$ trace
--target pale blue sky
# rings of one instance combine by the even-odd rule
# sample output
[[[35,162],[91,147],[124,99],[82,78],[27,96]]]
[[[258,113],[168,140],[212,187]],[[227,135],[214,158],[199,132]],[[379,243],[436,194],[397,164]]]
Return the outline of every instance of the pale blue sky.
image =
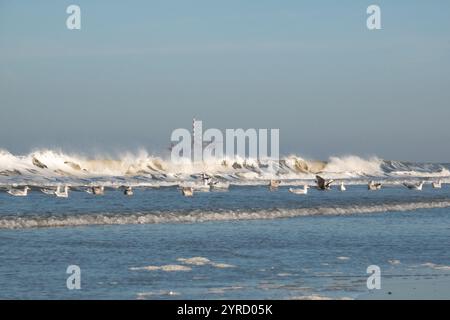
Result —
[[[450,161],[450,102],[450,1],[324,1],[276,0],[110,1],[12,1],[0,0],[0,147],[18,154],[44,147],[83,152],[135,150],[141,147],[153,152],[159,152],[168,146],[172,129],[183,127],[189,128],[193,116],[202,119],[206,128],[280,128],[281,153],[294,153],[312,158],[327,158],[332,155],[354,154],[364,156],[376,155],[383,158],[418,161]],[[77,3],[82,9],[82,31],[69,31],[66,27],[66,6]],[[366,7],[375,3],[382,8],[382,31],[369,31],[366,27]]]

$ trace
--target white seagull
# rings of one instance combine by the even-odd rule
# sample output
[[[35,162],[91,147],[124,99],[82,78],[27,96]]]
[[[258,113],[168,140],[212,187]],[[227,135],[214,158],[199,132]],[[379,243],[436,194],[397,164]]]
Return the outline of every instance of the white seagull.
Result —
[[[424,183],[422,180],[419,184],[407,183],[403,183],[404,186],[408,188],[408,189],[421,191],[423,187]]]
[[[442,187],[442,184],[441,180],[436,181],[438,182],[433,182],[432,185],[432,187],[438,189]]]
[[[339,185],[339,190],[342,191],[346,191],[346,186],[345,188],[344,182],[341,182],[340,187]]]
[[[53,189],[43,188],[42,187],[41,192],[48,195],[55,195],[55,191],[57,190]]]
[[[309,186],[304,184],[303,189],[297,189],[289,188],[289,192],[296,194],[302,195],[306,195],[308,191]]]
[[[211,179],[211,178],[208,174],[204,173],[202,173],[201,177],[202,183],[195,182],[191,187],[196,191],[199,192],[209,192],[211,189],[210,185]]]
[[[27,186],[25,186],[23,190],[19,189],[16,189],[12,188],[7,191],[7,193],[13,196],[27,196],[28,194],[28,190],[32,190]]]
[[[55,190],[54,195],[57,197],[64,198],[68,198],[69,194],[69,187],[67,185],[64,187],[64,191],[61,191],[61,187],[58,185],[56,191]]]

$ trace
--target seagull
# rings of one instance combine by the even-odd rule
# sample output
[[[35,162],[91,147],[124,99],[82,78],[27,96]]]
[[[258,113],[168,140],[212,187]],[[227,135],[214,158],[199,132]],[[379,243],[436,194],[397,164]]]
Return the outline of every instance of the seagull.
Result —
[[[296,194],[302,195],[306,195],[308,191],[309,186],[304,184],[303,189],[297,189],[289,188],[289,192]]]
[[[208,174],[204,173],[202,173],[201,178],[203,182],[204,187],[205,186],[209,186],[211,179],[211,178]]]
[[[442,187],[442,183],[441,180],[436,181],[438,182],[432,182],[432,187],[437,189]]]
[[[128,196],[132,196],[133,194],[133,192],[132,187],[128,187],[124,190],[124,194]]]
[[[27,186],[25,186],[23,190],[19,189],[16,189],[12,188],[7,191],[7,193],[13,196],[27,196],[28,194],[28,190],[32,190]]]
[[[202,183],[195,182],[191,187],[196,191],[199,192],[209,192],[211,189],[210,182],[211,184],[211,178],[208,174],[204,173],[201,174],[201,179]]]
[[[209,184],[202,184],[194,183],[196,184],[192,184],[194,185],[192,186],[195,191],[202,192],[208,192],[212,189],[211,188]]]
[[[227,191],[229,188],[229,183],[216,181],[211,181],[210,185],[210,189],[213,191]]]
[[[55,191],[57,190],[53,189],[42,188],[41,191],[42,192],[45,194],[50,195],[55,195]]]
[[[331,184],[335,181],[333,180],[326,180],[323,178],[317,175],[316,174],[316,178],[317,188],[320,190],[330,190],[331,188]]]
[[[380,190],[382,186],[382,183],[375,183],[374,181],[370,181],[368,185],[368,190]]]
[[[274,189],[278,188],[281,182],[280,180],[270,180],[270,181],[269,185],[270,189]]]
[[[69,187],[67,185],[64,187],[64,191],[61,191],[61,186],[60,188],[59,184],[54,194],[57,197],[64,198],[68,198],[69,194]]]
[[[421,191],[423,187],[424,183],[422,180],[419,184],[405,183],[403,183],[404,186],[408,188],[408,189]]]
[[[192,187],[183,187],[182,186],[181,191],[183,195],[183,196],[188,197],[192,197],[194,193],[194,188]]]
[[[94,187],[89,187],[86,191],[86,192],[96,195],[104,195],[104,186],[92,186]]]
[[[339,190],[342,191],[346,191],[346,188],[343,182],[342,181],[339,187]]]

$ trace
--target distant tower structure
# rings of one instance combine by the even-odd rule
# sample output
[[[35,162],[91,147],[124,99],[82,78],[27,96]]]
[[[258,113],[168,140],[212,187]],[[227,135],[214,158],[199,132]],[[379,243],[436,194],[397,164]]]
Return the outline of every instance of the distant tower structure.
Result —
[[[193,161],[196,163],[201,162],[203,159],[203,134],[202,121],[199,121],[194,118],[193,120],[192,131],[192,149]]]
[[[195,136],[196,132],[195,127],[195,123],[196,121],[195,116],[192,121],[192,128],[191,143],[192,151],[194,147]]]
[[[198,120],[194,117],[192,121],[191,142],[191,160],[196,163],[203,162],[203,149],[212,143],[216,143],[218,141],[203,141],[203,130],[202,121]],[[172,150],[174,146],[172,142],[168,149]]]

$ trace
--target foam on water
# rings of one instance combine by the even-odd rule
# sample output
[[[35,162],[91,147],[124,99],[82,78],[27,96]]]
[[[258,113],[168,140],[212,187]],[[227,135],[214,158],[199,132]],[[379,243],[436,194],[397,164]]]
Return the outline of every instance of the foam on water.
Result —
[[[338,257],[337,258],[337,259],[343,261],[350,260],[350,258],[345,256],[340,256]]]
[[[228,287],[210,288],[208,288],[208,293],[215,294],[223,294],[227,292],[228,291],[235,291],[244,289],[244,287],[240,286],[228,286]]]
[[[333,300],[333,298],[328,297],[319,295],[317,294],[311,294],[313,295],[296,296],[289,298],[292,300]]]
[[[176,260],[185,264],[195,265],[197,266],[209,264],[212,262],[207,258],[203,257],[194,257],[190,258],[179,258]]]
[[[133,271],[138,271],[142,270],[149,271],[155,271],[159,270],[167,272],[184,271],[191,271],[192,269],[193,268],[181,265],[174,265],[170,264],[172,265],[153,266],[137,267],[131,267],[130,270]]]
[[[99,225],[153,224],[162,223],[194,223],[212,221],[222,221],[245,220],[268,219],[286,218],[303,216],[328,215],[342,215],[363,214],[385,212],[408,211],[420,209],[445,208],[450,207],[450,200],[443,201],[427,201],[394,203],[371,205],[352,205],[287,209],[282,209],[234,210],[223,210],[214,212],[210,211],[194,210],[186,212],[156,212],[125,214],[84,214],[44,216],[9,216],[0,218],[0,229],[20,229],[50,227],[65,227]],[[197,258],[196,263],[200,263]]]
[[[423,264],[422,265],[422,266],[430,268],[436,270],[441,270],[450,271],[450,266],[444,265],[438,265],[434,263],[428,262]]]
[[[179,296],[180,294],[179,292],[171,291],[160,290],[158,291],[143,292],[137,293],[136,298],[138,300],[153,299],[156,295],[156,297],[161,296]]]
[[[180,263],[197,266],[202,266],[209,265],[218,268],[222,269],[227,268],[231,268],[236,267],[230,264],[213,262],[207,258],[203,257],[194,257],[190,258],[178,258],[177,261],[182,262]]]
[[[282,158],[278,161],[234,158],[212,159],[199,163],[194,163],[187,161],[176,163],[162,157],[151,155],[143,150],[136,153],[127,152],[114,156],[100,155],[86,156],[75,154],[68,154],[61,151],[51,150],[38,150],[26,155],[14,155],[5,150],[0,150],[0,185],[9,186],[14,184],[53,185],[64,182],[73,185],[88,185],[94,183],[113,186],[126,183],[132,185],[172,185],[183,181],[196,180],[201,173],[208,173],[217,179],[239,184],[256,184],[265,183],[271,179],[293,180],[297,179],[308,180],[314,179],[317,173],[333,179],[346,179],[348,184],[370,178],[376,177],[380,179],[431,178],[442,178],[446,181],[450,181],[450,168],[448,164],[417,163],[385,160],[375,157],[363,158],[352,155],[338,157],[334,156],[325,161],[305,159],[297,155],[290,155]]]

